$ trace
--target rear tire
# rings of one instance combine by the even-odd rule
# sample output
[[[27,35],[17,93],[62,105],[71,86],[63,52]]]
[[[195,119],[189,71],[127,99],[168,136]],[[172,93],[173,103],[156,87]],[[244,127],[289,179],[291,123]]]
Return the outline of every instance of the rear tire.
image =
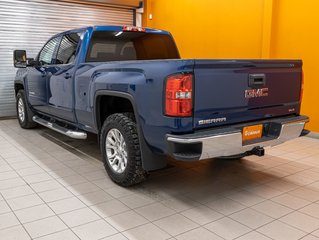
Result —
[[[102,127],[100,140],[101,140],[100,144],[105,168],[111,179],[118,184],[125,187],[131,186],[139,183],[146,179],[147,173],[142,167],[142,163],[140,147],[136,124],[132,118],[132,114],[124,113],[118,113],[110,116],[106,119]]]
[[[19,90],[16,97],[16,109],[19,123],[21,127],[21,128],[28,129],[36,127],[38,125],[32,119],[34,115],[27,102],[24,90]]]

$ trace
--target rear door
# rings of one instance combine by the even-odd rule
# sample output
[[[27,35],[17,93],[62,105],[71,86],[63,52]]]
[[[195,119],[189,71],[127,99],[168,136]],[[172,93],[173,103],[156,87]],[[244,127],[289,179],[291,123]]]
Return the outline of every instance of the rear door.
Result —
[[[195,80],[194,107],[194,128],[200,128],[253,121],[268,118],[293,114],[299,114],[300,108],[300,96],[302,77],[302,61],[233,61],[195,60],[194,75]]]

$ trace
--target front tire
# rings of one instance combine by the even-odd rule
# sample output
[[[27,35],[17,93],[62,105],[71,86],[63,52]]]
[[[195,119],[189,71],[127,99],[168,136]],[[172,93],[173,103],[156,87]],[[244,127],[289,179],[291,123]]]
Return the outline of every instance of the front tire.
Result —
[[[142,167],[142,163],[140,147],[136,124],[132,118],[131,119],[127,113],[118,113],[110,116],[106,119],[102,127],[100,141],[102,154],[105,168],[112,180],[119,185],[126,187],[142,182],[146,178],[147,174]]]
[[[21,128],[28,129],[36,127],[37,125],[32,119],[32,118],[34,115],[29,106],[26,99],[25,92],[24,90],[19,90],[16,97],[16,109],[19,123],[21,127]]]

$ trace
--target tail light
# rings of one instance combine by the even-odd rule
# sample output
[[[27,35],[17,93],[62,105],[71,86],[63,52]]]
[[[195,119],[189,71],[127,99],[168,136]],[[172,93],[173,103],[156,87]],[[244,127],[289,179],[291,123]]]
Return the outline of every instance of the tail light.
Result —
[[[300,98],[300,102],[301,102],[303,97],[304,83],[304,72],[302,71],[301,83]]]
[[[192,109],[193,105],[192,98],[193,74],[178,74],[176,75],[170,76],[167,78],[166,85],[165,108],[165,113],[167,116],[182,117],[187,117],[192,116]]]

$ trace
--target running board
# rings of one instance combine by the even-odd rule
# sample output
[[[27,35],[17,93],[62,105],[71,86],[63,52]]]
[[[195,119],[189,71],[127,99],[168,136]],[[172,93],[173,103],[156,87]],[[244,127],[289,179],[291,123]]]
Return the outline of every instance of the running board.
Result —
[[[86,139],[87,137],[87,133],[82,131],[71,130],[61,126],[55,123],[50,122],[43,119],[39,117],[35,116],[32,117],[33,121],[39,124],[51,129],[67,136],[76,139]]]

